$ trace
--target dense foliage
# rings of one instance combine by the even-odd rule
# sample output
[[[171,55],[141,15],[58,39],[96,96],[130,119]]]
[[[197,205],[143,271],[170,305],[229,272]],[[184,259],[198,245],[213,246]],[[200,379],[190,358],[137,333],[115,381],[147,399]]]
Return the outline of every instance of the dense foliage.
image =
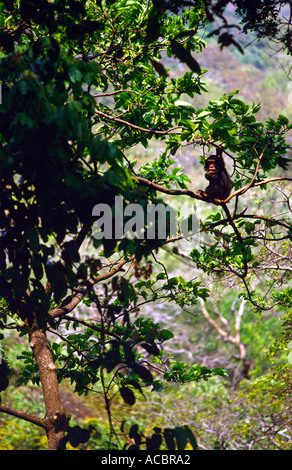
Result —
[[[199,57],[206,45],[199,32],[217,16],[221,17],[227,2],[218,2],[217,7],[208,2],[108,0],[95,2],[22,0],[1,2],[1,56],[0,73],[2,86],[1,125],[1,299],[0,326],[4,333],[13,330],[29,341],[17,358],[22,364],[17,384],[41,384],[44,396],[45,417],[1,403],[0,411],[35,424],[46,431],[50,449],[64,448],[68,442],[74,447],[89,440],[90,432],[77,426],[68,427],[70,416],[63,405],[58,385],[67,379],[79,396],[93,390],[102,391],[109,424],[109,446],[119,446],[112,416],[113,399],[118,395],[125,403],[132,406],[148,386],[153,392],[162,392],[167,383],[195,383],[227,374],[223,367],[208,367],[176,361],[165,354],[164,345],[174,337],[169,328],[139,313],[145,305],[170,302],[183,311],[192,311],[200,302],[204,308],[210,292],[204,282],[204,274],[220,279],[229,276],[237,285],[238,297],[264,313],[276,305],[289,306],[289,270],[286,266],[292,229],[286,215],[267,213],[251,203],[248,208],[241,206],[242,195],[256,188],[265,190],[272,183],[276,185],[283,211],[289,211],[287,143],[284,136],[292,128],[284,115],[261,122],[255,118],[261,106],[242,102],[236,90],[210,102],[205,108],[195,109],[188,100],[206,91]],[[221,145],[232,172],[233,192],[226,201],[214,200],[212,215],[200,222],[201,245],[192,246],[187,256],[201,274],[200,278],[170,275],[160,249],[171,246],[186,235],[180,231],[174,235],[168,224],[162,237],[156,230],[154,238],[125,236],[132,214],[124,212],[119,233],[117,198],[137,209],[161,203],[174,206],[183,198],[193,202],[201,199],[189,178],[176,163],[176,155],[183,146],[199,149],[202,163],[206,154]],[[145,438],[135,423],[130,429],[130,448],[158,449],[164,441],[168,449],[198,448],[192,429],[185,425],[173,428],[155,428],[151,437]],[[108,227],[112,236],[100,238],[95,225],[94,208],[104,203],[111,209]],[[152,161],[140,165],[134,161],[132,149],[147,149],[154,142],[160,142],[164,150]],[[234,2],[243,16],[245,28],[267,33],[260,22],[261,16],[250,17],[246,2]],[[163,60],[174,56],[189,67],[189,71],[177,78],[170,77]],[[1,374],[0,391],[6,390],[13,364],[6,349],[0,365]],[[226,23],[214,32],[222,46],[237,44]],[[288,24],[285,37],[277,39],[290,48]],[[276,2],[265,2],[274,13]],[[235,332],[233,342],[241,347]],[[260,276],[265,276],[265,282],[257,283]],[[142,231],[147,229],[143,218]]]

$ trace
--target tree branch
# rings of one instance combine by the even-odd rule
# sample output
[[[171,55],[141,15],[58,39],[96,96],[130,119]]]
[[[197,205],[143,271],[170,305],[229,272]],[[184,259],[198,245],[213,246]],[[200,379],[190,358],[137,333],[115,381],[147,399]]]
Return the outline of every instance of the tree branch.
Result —
[[[175,133],[171,131],[173,131],[182,127],[183,126],[178,126],[171,129],[169,129],[165,131],[161,131],[150,129],[143,128],[134,124],[116,117],[111,116],[104,113],[100,111],[96,110],[96,114],[101,116],[112,121],[117,122],[121,124],[126,125],[134,129],[138,130],[142,132],[145,132],[153,134],[162,135],[175,134],[179,135],[182,133]]]
[[[34,415],[28,412],[27,412],[7,406],[0,404],[0,412],[22,419],[36,425],[45,429],[46,429],[46,423],[44,418],[41,418]]]
[[[130,93],[135,94],[140,97],[144,97],[146,95],[150,92],[154,90],[154,87],[149,88],[146,92],[142,94],[134,90],[129,89],[125,89],[121,88],[120,90],[115,90],[117,91],[103,93],[91,95],[95,98],[101,98],[105,97],[112,96],[122,93]]]
[[[146,186],[147,186],[152,189],[171,195],[186,195],[195,198],[201,199],[196,193],[190,190],[184,189],[174,189],[166,188],[145,178],[136,176],[134,179],[136,178],[139,182]]]
[[[229,200],[236,196],[240,195],[244,193],[249,189],[252,187],[255,187],[267,184],[274,181],[292,181],[292,178],[282,177],[274,177],[276,178],[271,178],[263,181],[251,184],[250,183],[242,188],[238,189],[238,190],[232,193],[226,198],[224,202],[226,203],[230,201]]]
[[[85,283],[81,284],[74,294],[70,297],[68,301],[65,305],[61,305],[53,309],[48,312],[51,317],[54,318],[63,316],[69,313],[80,303],[83,298],[96,283],[103,281],[113,276],[127,263],[135,259],[135,255],[133,255],[127,259],[122,259],[116,263],[114,267],[109,271],[94,277],[89,277]]]
[[[136,176],[135,177],[140,183],[153,189],[170,195],[186,195],[193,198],[200,200],[205,200],[201,195],[196,192],[186,189],[172,189],[166,188],[145,178]],[[275,181],[292,181],[292,178],[278,177],[274,177],[276,178],[271,178],[260,182],[249,184],[232,193],[224,200],[216,199],[216,198],[211,202],[217,205],[221,205],[228,202],[233,198],[246,192],[249,188],[263,185]]]
[[[213,319],[212,319],[207,310],[205,306],[203,299],[199,298],[201,306],[202,312],[206,319],[216,330],[219,334],[223,338],[225,342],[230,342],[236,345],[239,350],[239,355],[241,360],[244,360],[246,355],[246,350],[241,340],[240,335],[240,331],[241,319],[244,312],[244,306],[247,300],[242,300],[239,309],[237,313],[235,310],[235,332],[234,336],[230,335],[226,330],[221,328],[219,324]],[[223,316],[218,312],[216,312],[220,319],[223,324],[230,330],[230,326]]]

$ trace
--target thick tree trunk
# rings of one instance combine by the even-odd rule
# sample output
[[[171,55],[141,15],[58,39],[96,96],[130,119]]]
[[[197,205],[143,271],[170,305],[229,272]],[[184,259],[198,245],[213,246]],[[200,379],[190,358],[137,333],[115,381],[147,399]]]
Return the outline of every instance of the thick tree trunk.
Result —
[[[65,450],[64,436],[70,419],[70,414],[62,406],[60,396],[55,364],[53,358],[49,343],[46,334],[40,329],[35,320],[29,328],[30,336],[30,345],[33,351],[39,370],[46,412],[44,422],[48,440],[48,445],[50,450]]]

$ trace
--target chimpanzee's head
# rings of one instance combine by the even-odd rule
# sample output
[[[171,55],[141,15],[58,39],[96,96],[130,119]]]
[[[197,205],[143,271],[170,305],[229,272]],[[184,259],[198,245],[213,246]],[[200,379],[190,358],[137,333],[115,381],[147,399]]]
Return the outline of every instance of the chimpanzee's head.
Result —
[[[206,176],[205,174],[206,179],[210,180],[212,179],[213,180],[218,178],[219,166],[216,155],[212,155],[208,157],[205,163]]]

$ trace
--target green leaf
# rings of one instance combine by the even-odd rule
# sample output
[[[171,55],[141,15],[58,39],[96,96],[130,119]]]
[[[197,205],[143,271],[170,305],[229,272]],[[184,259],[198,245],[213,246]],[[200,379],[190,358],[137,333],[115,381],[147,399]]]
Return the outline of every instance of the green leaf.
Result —
[[[195,437],[193,433],[190,428],[186,425],[184,427],[186,435],[189,441],[193,448],[193,450],[197,450],[198,448],[197,442]]]
[[[173,429],[167,428],[165,430],[164,428],[164,433],[163,433],[166,445],[167,445],[168,450],[175,450],[175,433]]]
[[[127,387],[121,387],[120,390],[119,390],[122,397],[126,404],[131,405],[131,406],[135,404],[136,398],[135,400],[135,396],[131,389],[130,389]]]
[[[36,279],[41,279],[44,273],[43,269],[43,265],[38,255],[34,253],[31,259],[31,265],[35,275]]]
[[[175,431],[175,433],[177,444],[178,450],[184,450],[186,446],[187,442],[187,435],[186,431],[184,427],[176,427],[174,431]]]
[[[232,129],[232,128],[234,125],[231,119],[232,118],[227,117],[223,117],[225,118],[220,119],[214,123],[211,127],[215,130],[219,128],[220,129]]]
[[[134,438],[138,433],[139,427],[137,424],[133,424],[130,429],[129,432],[129,436],[130,438]]]
[[[156,277],[156,280],[166,279],[167,275],[166,277],[166,273],[162,272],[163,273],[159,273]]]
[[[211,113],[211,111],[204,110],[200,111],[197,115],[197,119],[201,119],[202,118],[210,115]]]
[[[69,427],[69,429],[66,435],[66,440],[75,448],[77,448],[79,444],[84,443],[86,443],[89,439],[91,432],[91,430],[82,428],[79,426],[75,426],[73,427]]]
[[[177,100],[176,102],[175,100],[175,104],[176,106],[187,107],[192,107],[191,103],[181,100]]]
[[[279,115],[278,118],[278,122],[279,122],[283,125],[288,125],[289,123],[289,119],[286,117],[282,115]]]
[[[158,347],[155,343],[151,344],[147,343],[141,343],[141,347],[142,347],[150,354],[155,355],[159,355],[160,351]]]
[[[75,66],[71,66],[73,67],[70,67],[68,72],[70,79],[72,83],[81,82],[83,78],[81,71]]]
[[[149,382],[149,383],[153,382],[153,377],[151,373],[147,368],[140,364],[135,363],[135,364],[132,365],[132,370],[142,378],[145,382]]]
[[[38,232],[35,228],[31,228],[27,231],[26,235],[29,242],[29,247],[30,245],[31,250],[36,251],[39,249],[39,237]]]
[[[174,335],[171,331],[166,329],[162,329],[159,333],[160,337],[164,338],[163,339],[163,341],[165,341],[169,339],[171,339],[175,336]]]

